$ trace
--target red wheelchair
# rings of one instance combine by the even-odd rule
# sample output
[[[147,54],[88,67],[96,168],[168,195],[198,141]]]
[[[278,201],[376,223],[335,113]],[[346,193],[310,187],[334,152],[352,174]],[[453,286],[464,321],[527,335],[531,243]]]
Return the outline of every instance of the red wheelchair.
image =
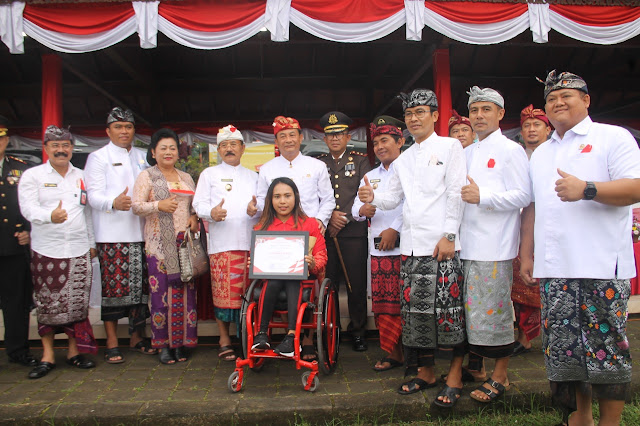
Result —
[[[298,303],[298,311],[295,334],[295,352],[293,357],[280,356],[271,349],[263,351],[252,351],[254,336],[259,329],[263,300],[263,287],[266,280],[253,280],[244,297],[240,314],[240,322],[243,356],[236,359],[236,367],[227,382],[230,392],[239,392],[244,386],[244,367],[248,367],[255,372],[259,372],[267,359],[282,359],[293,360],[297,369],[305,368],[310,370],[303,373],[301,379],[304,390],[314,392],[319,384],[318,371],[331,375],[337,364],[340,332],[338,294],[336,288],[328,278],[320,283],[315,279],[301,281]],[[310,362],[302,359],[300,352],[301,332],[315,329],[318,360]],[[286,293],[281,290],[268,330],[270,340],[273,328],[288,329],[287,321],[282,320],[282,315],[287,313]]]

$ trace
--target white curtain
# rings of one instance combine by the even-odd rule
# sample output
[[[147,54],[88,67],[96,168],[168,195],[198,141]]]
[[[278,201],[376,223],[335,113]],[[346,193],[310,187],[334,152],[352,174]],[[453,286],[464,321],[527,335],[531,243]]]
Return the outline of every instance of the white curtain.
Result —
[[[289,26],[290,18],[291,0],[267,0],[265,12],[265,27],[271,32],[271,40],[275,42],[284,42],[289,40]]]
[[[9,49],[10,53],[15,54],[19,54],[24,53],[23,19],[23,11],[25,6],[24,2],[19,1],[6,4],[0,4],[0,38]]]
[[[133,1],[132,3],[135,14],[137,26],[137,30],[140,40],[140,48],[149,49],[157,47],[158,17],[158,8],[160,1]]]
[[[533,41],[537,43],[548,43],[548,34],[551,28],[549,12],[549,4],[538,4],[528,3],[529,25],[533,37]]]
[[[412,41],[421,41],[422,37],[422,32],[425,25],[425,13],[423,13],[425,6],[425,1],[408,0],[404,0],[406,19],[406,39]]]
[[[581,41],[595,44],[606,45],[621,43],[639,35],[640,33],[640,18],[634,21],[624,24],[600,27],[583,25],[566,18],[550,9],[549,13],[550,17],[551,28],[566,36]]]

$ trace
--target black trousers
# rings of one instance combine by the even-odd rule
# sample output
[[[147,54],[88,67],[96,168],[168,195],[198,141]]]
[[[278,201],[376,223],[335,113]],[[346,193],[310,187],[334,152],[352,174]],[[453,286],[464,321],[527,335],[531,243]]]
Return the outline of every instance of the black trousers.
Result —
[[[4,341],[7,354],[10,358],[17,357],[29,351],[28,337],[29,327],[29,313],[33,303],[32,298],[32,287],[29,257],[25,255],[0,256],[0,270],[2,274],[0,280],[0,307],[3,313],[5,332]]]
[[[348,308],[350,319],[350,323],[347,330],[354,336],[364,337],[366,331],[367,315],[367,267],[368,245],[367,236],[363,237],[338,237],[338,241],[351,286],[352,291],[348,293]],[[326,269],[326,277],[331,279],[338,289],[341,281],[345,281],[343,271],[333,239],[327,235],[325,235],[328,257],[328,261]]]
[[[263,300],[263,308],[261,316],[260,331],[266,333],[278,299],[278,295],[284,287],[287,299],[288,319],[288,330],[296,330],[298,300],[300,292],[300,281],[292,280],[268,280],[266,287],[263,291],[265,292]]]

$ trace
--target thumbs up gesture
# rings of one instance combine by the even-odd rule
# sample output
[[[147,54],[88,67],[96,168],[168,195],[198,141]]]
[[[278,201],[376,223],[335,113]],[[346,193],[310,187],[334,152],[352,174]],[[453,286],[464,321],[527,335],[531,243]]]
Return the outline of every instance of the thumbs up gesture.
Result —
[[[114,199],[113,204],[114,209],[123,211],[127,211],[131,209],[132,202],[131,197],[127,196],[128,189],[128,185],[121,194],[120,194]]]
[[[211,210],[211,216],[213,220],[217,222],[224,221],[226,217],[227,213],[227,210],[222,207],[225,201],[224,197],[219,204],[213,208]]]
[[[169,213],[173,214],[176,210],[178,206],[178,204],[175,193],[174,195],[173,193],[169,198],[159,201],[158,205],[158,209],[163,212]]]
[[[53,223],[62,223],[66,221],[68,217],[67,214],[66,210],[62,209],[62,201],[61,199],[57,207],[52,211],[51,215],[51,219]]]
[[[472,204],[479,204],[480,200],[479,189],[478,185],[475,182],[468,174],[467,179],[470,183],[462,187],[461,192],[462,201]]]
[[[248,216],[253,217],[257,212],[257,199],[255,195],[253,197],[252,195],[252,200],[248,203],[247,210],[247,215],[250,215]]]
[[[565,172],[558,168],[557,171],[561,178],[556,181],[555,191],[560,199],[565,202],[574,202],[584,198],[584,191],[586,187],[586,182],[576,177]]]
[[[374,193],[373,188],[370,183],[367,176],[365,174],[364,179],[364,185],[358,189],[358,196],[361,202],[366,203],[371,203],[374,198]]]

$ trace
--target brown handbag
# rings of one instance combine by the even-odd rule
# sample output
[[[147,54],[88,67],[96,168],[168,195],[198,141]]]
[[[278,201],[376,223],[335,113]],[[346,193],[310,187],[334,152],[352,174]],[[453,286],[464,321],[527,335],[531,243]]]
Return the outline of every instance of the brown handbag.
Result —
[[[184,235],[184,239],[179,248],[179,258],[181,277],[181,282],[188,282],[206,273],[209,268],[209,259],[205,249],[202,245],[200,235],[196,238],[191,232],[191,231],[188,227]]]

